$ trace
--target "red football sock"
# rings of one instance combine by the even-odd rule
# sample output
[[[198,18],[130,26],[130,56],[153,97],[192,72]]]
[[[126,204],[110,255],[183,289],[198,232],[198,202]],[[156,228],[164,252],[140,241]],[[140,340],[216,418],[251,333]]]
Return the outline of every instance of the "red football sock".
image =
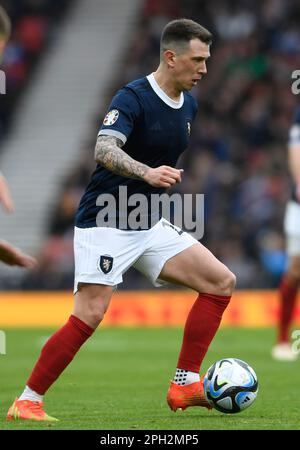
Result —
[[[280,300],[279,321],[278,338],[278,342],[289,342],[289,328],[291,324],[293,313],[295,307],[297,295],[298,287],[298,283],[291,284],[285,276],[281,282],[279,289],[280,295]]]
[[[27,382],[27,385],[38,394],[43,395],[73,359],[75,355],[82,345],[92,334],[94,330],[75,316],[71,315],[67,323],[49,338],[42,350],[41,354]]]
[[[177,366],[179,368],[194,372],[199,372],[201,363],[214,336],[220,324],[223,313],[227,306],[230,300],[231,296],[222,296],[210,294],[204,294],[200,293],[198,297],[189,313],[185,326],[182,346]]]

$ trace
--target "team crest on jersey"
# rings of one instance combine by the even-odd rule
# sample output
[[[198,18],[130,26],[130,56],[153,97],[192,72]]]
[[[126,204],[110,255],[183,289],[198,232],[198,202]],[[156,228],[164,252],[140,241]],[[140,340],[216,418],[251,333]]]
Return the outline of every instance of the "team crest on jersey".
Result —
[[[98,261],[98,266],[104,274],[108,274],[112,269],[113,265],[113,257],[112,257],[108,255],[101,255]]]
[[[190,137],[191,131],[191,123],[189,122],[187,122],[187,128],[188,134]]]
[[[105,117],[103,123],[106,126],[110,126],[114,124],[117,120],[119,116],[119,111],[115,109],[114,109],[110,111],[109,111]]]

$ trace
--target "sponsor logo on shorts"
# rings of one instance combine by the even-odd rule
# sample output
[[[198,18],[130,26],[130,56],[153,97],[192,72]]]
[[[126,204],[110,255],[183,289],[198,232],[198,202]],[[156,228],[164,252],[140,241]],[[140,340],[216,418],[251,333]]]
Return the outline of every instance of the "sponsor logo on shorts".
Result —
[[[113,257],[112,257],[108,255],[101,255],[98,261],[98,266],[104,274],[108,274],[112,269],[113,265]]]
[[[103,123],[106,126],[110,126],[114,124],[117,120],[119,116],[119,111],[115,109],[114,109],[110,111],[109,111],[105,117]]]

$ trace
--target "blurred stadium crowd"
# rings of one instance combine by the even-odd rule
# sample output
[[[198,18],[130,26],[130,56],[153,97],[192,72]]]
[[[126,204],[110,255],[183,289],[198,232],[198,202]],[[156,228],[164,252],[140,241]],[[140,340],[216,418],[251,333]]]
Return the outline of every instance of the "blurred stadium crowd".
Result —
[[[71,0],[2,0],[1,4],[8,13],[12,21],[12,26],[13,34],[7,46],[2,64],[1,69],[5,71],[7,82],[7,91],[6,95],[1,97],[0,108],[0,141],[10,129],[9,125],[11,124],[13,112],[18,101],[27,83],[30,79],[42,53],[47,50],[47,46],[53,39],[55,35],[55,29],[60,21],[63,17]]]
[[[296,0],[241,0],[237,1],[209,0],[146,0],[140,19],[131,37],[128,50],[107,95],[106,106],[117,90],[129,81],[150,74],[159,64],[159,40],[162,28],[170,20],[180,17],[191,18],[206,26],[214,35],[207,75],[193,91],[199,103],[199,115],[192,125],[191,144],[180,165],[185,169],[183,182],[175,188],[179,193],[205,193],[205,232],[202,242],[237,275],[238,288],[269,288],[277,286],[286,263],[282,225],[285,204],[290,194],[290,181],[287,169],[286,144],[293,111],[298,99],[291,92],[291,75],[294,69],[300,69],[300,3]],[[104,110],[98,112],[82,145],[82,161],[67,174],[55,210],[50,212],[48,237],[40,253],[40,270],[24,279],[24,289],[60,289],[71,288],[73,283],[73,224],[76,208],[94,167],[93,155],[97,132],[105,114]],[[56,19],[67,5],[68,0],[22,0],[14,2],[16,6],[11,9],[7,0],[7,8],[14,20],[14,34],[5,56],[5,70],[17,96],[26,79],[28,71],[51,36]],[[150,288],[148,281],[132,269],[124,277],[123,289]],[[7,127],[7,117],[2,108],[0,114],[2,128]],[[12,105],[9,94],[5,100]]]

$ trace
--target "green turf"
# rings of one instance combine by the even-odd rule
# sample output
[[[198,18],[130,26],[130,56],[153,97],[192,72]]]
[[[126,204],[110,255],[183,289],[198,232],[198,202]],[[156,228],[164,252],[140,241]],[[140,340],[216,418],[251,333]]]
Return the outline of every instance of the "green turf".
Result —
[[[300,429],[299,413],[300,407],[300,362],[281,363],[272,361],[269,353],[274,337],[274,330],[266,329],[254,329],[224,328],[219,331],[203,363],[203,370],[207,369],[211,363],[222,357],[237,357],[246,361],[253,366],[259,378],[260,388],[257,400],[251,407],[242,413],[234,415],[225,415],[215,411],[209,412],[203,408],[190,408],[183,412],[179,411],[175,413],[169,410],[165,400],[169,380],[173,375],[181,340],[182,330],[176,329],[112,329],[104,328],[97,331],[91,339],[83,348],[46,396],[46,411],[61,421],[53,424],[30,422],[19,422],[7,423],[4,419],[8,408],[15,397],[19,395],[37,357],[43,342],[52,332],[48,329],[25,330],[21,329],[6,329],[7,354],[0,357],[1,391],[0,414],[0,429],[118,429],[170,430],[233,429]]]

